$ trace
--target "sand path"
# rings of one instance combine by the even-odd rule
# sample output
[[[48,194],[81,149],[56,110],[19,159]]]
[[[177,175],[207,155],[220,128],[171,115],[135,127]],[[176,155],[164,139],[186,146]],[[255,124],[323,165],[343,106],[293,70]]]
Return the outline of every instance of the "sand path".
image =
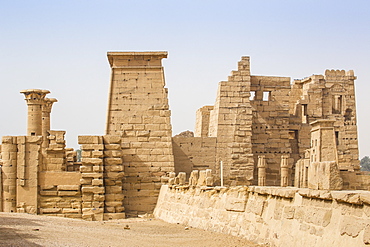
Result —
[[[155,219],[151,219],[133,218],[103,222],[93,222],[74,219],[36,215],[8,213],[0,213],[0,246],[46,246],[51,247],[58,246],[69,247],[128,246],[132,247],[139,246],[187,246],[191,247],[220,246],[233,246],[237,247],[242,246],[254,247],[259,246],[246,240],[228,235],[191,228],[186,230],[184,225],[171,224]],[[127,224],[130,229],[124,229]]]

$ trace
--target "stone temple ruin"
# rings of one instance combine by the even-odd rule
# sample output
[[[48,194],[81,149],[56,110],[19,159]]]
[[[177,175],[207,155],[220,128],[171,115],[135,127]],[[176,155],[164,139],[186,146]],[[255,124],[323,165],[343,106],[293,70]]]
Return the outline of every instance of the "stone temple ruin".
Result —
[[[146,213],[153,213],[162,184],[173,186],[200,186],[207,189],[216,186],[232,188],[236,186],[250,186],[253,193],[264,188],[295,187],[305,191],[301,196],[308,195],[307,190],[369,190],[370,182],[368,176],[359,171],[355,92],[354,87],[355,76],[353,71],[335,70],[326,70],[324,75],[315,75],[291,82],[290,77],[259,76],[250,75],[250,57],[242,57],[236,70],[226,80],[219,83],[215,105],[201,107],[196,113],[196,125],[194,135],[190,132],[172,137],[168,96],[161,60],[167,57],[167,52],[108,52],[111,74],[106,131],[105,136],[78,136],[82,158],[78,162],[76,150],[65,147],[64,131],[50,130],[50,117],[52,106],[58,100],[46,98],[47,90],[33,89],[21,91],[25,97],[28,109],[27,136],[3,136],[1,145],[0,212],[19,212],[96,220],[119,219]],[[261,192],[275,196],[282,194],[275,192]]]

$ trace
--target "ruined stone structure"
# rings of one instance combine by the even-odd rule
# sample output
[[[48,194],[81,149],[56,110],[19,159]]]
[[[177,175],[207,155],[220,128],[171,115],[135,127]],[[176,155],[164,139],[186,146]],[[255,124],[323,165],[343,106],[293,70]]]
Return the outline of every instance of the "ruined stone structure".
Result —
[[[292,186],[294,182],[294,176],[296,163],[301,164],[306,159],[305,155],[313,156],[307,161],[306,170],[310,163],[325,161],[333,161],[338,172],[344,179],[342,188],[361,189],[368,189],[366,178],[360,176],[359,169],[354,81],[356,78],[353,71],[326,70],[325,75],[314,75],[301,80],[294,80],[292,84],[289,77],[256,76],[250,74],[250,57],[243,57],[238,64],[238,70],[232,72],[227,81],[219,82],[215,106],[205,106],[199,109],[196,114],[197,118],[194,136],[190,138],[178,137],[173,138],[175,161],[175,167],[182,167],[176,171],[190,171],[194,169],[201,169],[212,168],[216,177],[220,177],[220,165],[222,161],[225,184],[248,184],[253,185],[260,184],[274,186]],[[331,126],[317,126],[313,123],[324,120],[330,121]],[[318,138],[324,139],[326,145],[319,148],[315,146]],[[319,129],[320,137],[310,130],[314,128]],[[317,151],[321,153],[322,159],[317,159]],[[316,141],[312,142],[311,134]],[[324,132],[327,127],[331,129]]]
[[[369,179],[359,172],[354,82],[355,78],[353,71],[326,71],[324,75],[316,75],[291,82],[289,77],[251,76],[249,57],[242,57],[237,70],[232,72],[227,81],[220,82],[214,106],[203,106],[198,110],[194,136],[189,132],[172,137],[168,99],[161,60],[167,57],[167,52],[108,52],[108,58],[111,69],[111,76],[107,115],[106,136],[78,136],[82,159],[77,161],[77,152],[65,146],[64,131],[50,130],[50,118],[52,106],[58,100],[45,98],[50,91],[35,89],[21,91],[25,96],[28,109],[27,136],[2,136],[0,167],[0,210],[7,212],[24,212],[96,220],[118,219],[153,212],[161,186],[165,182],[190,186],[236,185],[287,186],[315,189],[369,189]]]
[[[103,220],[123,218],[127,215],[136,216],[141,213],[149,213],[154,210],[163,176],[174,171],[174,161],[172,150],[170,115],[161,59],[167,57],[167,52],[109,52],[108,59],[112,70],[108,109],[106,136],[79,136],[82,160],[77,162],[77,152],[65,147],[64,131],[50,130],[50,116],[52,104],[58,100],[45,98],[49,91],[35,89],[20,91],[25,95],[28,108],[27,136],[6,136],[2,138],[1,152],[2,158],[1,183],[1,210],[7,212],[22,212],[81,218],[89,220]]]

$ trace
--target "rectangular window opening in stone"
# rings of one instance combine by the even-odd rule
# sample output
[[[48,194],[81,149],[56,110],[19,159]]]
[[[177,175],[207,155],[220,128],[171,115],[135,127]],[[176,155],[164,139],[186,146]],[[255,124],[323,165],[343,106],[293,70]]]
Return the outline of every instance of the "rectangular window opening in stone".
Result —
[[[341,114],[342,110],[342,96],[340,95],[334,95],[333,98],[333,102],[332,113],[335,114]]]
[[[335,131],[335,136],[336,144],[338,147],[339,143],[339,131]]]
[[[306,116],[308,115],[307,110],[307,104],[303,104],[302,106],[303,110],[303,115]]]
[[[250,96],[249,100],[255,100],[255,98],[256,92],[254,91],[250,91]]]
[[[307,104],[302,104],[302,123],[308,123],[308,115]]]
[[[268,91],[264,92],[263,93],[263,101],[269,101],[270,96],[270,92]]]

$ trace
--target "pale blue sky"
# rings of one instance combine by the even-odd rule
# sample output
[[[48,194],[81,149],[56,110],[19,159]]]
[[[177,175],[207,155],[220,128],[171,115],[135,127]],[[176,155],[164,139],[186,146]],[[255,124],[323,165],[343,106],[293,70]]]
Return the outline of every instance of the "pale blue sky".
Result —
[[[353,69],[358,77],[356,82],[360,153],[360,158],[370,154],[370,115],[368,111],[370,94],[370,1],[233,1],[201,0],[195,1],[118,1],[114,0],[88,1],[34,1],[0,0],[0,78],[1,88],[0,107],[0,135],[24,135],[26,131],[26,105],[19,91],[23,89],[36,88],[48,89],[59,102],[54,105],[52,116],[52,129],[67,130],[68,147],[77,147],[77,136],[87,134],[104,135],[110,70],[106,55],[106,51],[140,51],[163,50],[169,52],[169,57],[163,61],[172,112],[173,134],[194,129],[196,108],[214,104],[218,82],[224,80],[236,66],[241,56],[251,56],[251,70],[253,75],[270,75],[289,76],[293,79],[324,73],[325,69]]]

